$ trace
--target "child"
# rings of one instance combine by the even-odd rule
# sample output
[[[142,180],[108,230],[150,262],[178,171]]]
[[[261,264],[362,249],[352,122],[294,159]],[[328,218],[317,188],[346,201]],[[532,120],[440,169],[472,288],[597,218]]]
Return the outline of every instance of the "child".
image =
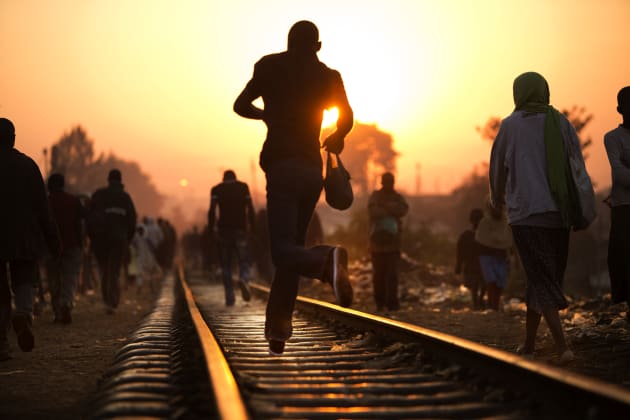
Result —
[[[611,222],[608,253],[608,267],[611,284],[612,299],[614,303],[626,302],[629,306],[626,317],[630,323],[630,262],[628,258],[630,251],[630,119],[630,86],[626,86],[619,91],[617,98],[618,103],[617,110],[623,117],[623,121],[621,125],[605,134],[604,143],[611,167],[612,177],[612,186],[610,196],[607,201],[611,208]]]
[[[486,212],[480,221],[475,236],[476,241],[479,243],[479,260],[483,276],[485,281],[488,294],[488,307],[498,311],[502,292],[506,288],[509,269],[508,250],[512,245],[511,231],[507,221],[507,216],[505,212],[499,211],[492,207],[488,200],[486,208]]]
[[[483,300],[485,292],[485,286],[479,262],[479,246],[475,239],[475,232],[482,217],[483,217],[482,209],[476,208],[470,211],[469,220],[473,228],[463,232],[460,236],[457,243],[456,260],[455,274],[459,275],[463,273],[463,278],[464,284],[471,292],[472,297],[473,309],[482,309],[484,305]]]

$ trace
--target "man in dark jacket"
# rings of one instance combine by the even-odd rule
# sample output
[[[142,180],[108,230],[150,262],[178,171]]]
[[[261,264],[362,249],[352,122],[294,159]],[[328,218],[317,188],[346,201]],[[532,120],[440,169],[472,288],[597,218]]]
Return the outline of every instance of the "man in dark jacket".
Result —
[[[261,120],[267,125],[267,136],[260,155],[260,164],[266,175],[267,185],[267,204],[272,259],[276,269],[267,305],[265,335],[269,342],[271,354],[282,354],[285,342],[292,334],[292,316],[300,276],[318,278],[332,286],[338,303],[343,306],[350,306],[353,294],[347,271],[347,253],[344,248],[325,245],[305,248],[306,231],[322,189],[322,163],[319,138],[324,110],[336,107],[339,113],[336,130],[324,141],[323,146],[329,153],[340,154],[344,147],[344,139],[353,126],[353,113],[348,101],[340,74],[319,61],[317,54],[321,46],[317,27],[310,21],[299,21],[289,30],[287,51],[265,56],[256,63],[253,76],[234,103],[234,112],[246,118]],[[258,97],[263,99],[264,109],[257,107],[254,103]]]
[[[368,201],[368,207],[370,222],[370,246],[373,268],[373,289],[374,297],[378,311],[386,307],[390,310],[399,310],[398,287],[398,278],[400,254],[402,223],[401,218],[408,213],[408,204],[402,195],[394,190],[394,175],[388,172],[382,175],[382,189],[373,192]]]
[[[0,360],[9,359],[9,352],[7,334],[10,319],[17,337],[18,344],[22,351],[31,351],[34,346],[34,337],[31,329],[34,287],[37,281],[38,266],[37,261],[45,255],[47,250],[52,257],[59,257],[61,250],[59,235],[48,203],[44,181],[37,165],[32,159],[15,149],[15,128],[11,121],[0,117],[0,196],[2,200],[0,207]],[[11,317],[12,308],[11,291],[13,290],[15,311]]]
[[[119,303],[120,295],[120,287],[119,278],[124,255],[135,232],[137,216],[133,202],[128,193],[124,191],[121,172],[115,168],[109,172],[108,179],[109,185],[96,191],[92,196],[90,212],[88,218],[88,232],[92,241],[93,248],[100,270],[102,295],[106,308],[106,314],[113,314]]]
[[[54,313],[54,322],[60,322],[67,325],[72,322],[71,312],[73,305],[81,264],[83,236],[83,229],[82,222],[85,215],[83,207],[79,198],[64,191],[65,179],[61,173],[53,173],[48,179],[49,202],[60,233],[63,250],[60,259],[49,259],[48,264],[48,279],[52,305]]]
[[[232,306],[235,302],[233,286],[232,273],[233,256],[235,253],[239,263],[239,286],[241,290],[243,300],[250,301],[249,279],[250,275],[250,260],[249,256],[247,234],[253,232],[254,226],[254,209],[248,186],[246,183],[237,180],[233,170],[225,170],[222,182],[216,185],[211,189],[211,200],[208,215],[208,225],[211,232],[215,233],[216,210],[219,209],[219,217],[216,228],[217,247],[222,270],[226,306]]]

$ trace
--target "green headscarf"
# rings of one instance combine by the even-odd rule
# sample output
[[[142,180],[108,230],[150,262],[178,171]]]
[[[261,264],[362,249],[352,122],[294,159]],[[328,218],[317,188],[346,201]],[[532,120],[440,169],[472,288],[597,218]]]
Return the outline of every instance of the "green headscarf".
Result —
[[[548,183],[554,200],[560,211],[564,224],[568,227],[574,224],[579,213],[579,202],[569,163],[568,156],[565,148],[560,126],[561,117],[559,112],[549,104],[549,86],[543,76],[535,72],[526,72],[514,79],[513,90],[515,110],[522,110],[528,113],[545,113],[544,138],[546,153]]]

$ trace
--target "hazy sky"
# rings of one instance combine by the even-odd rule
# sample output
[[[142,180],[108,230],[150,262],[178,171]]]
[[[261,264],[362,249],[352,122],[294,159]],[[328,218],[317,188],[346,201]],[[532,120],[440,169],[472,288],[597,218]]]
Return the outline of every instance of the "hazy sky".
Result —
[[[449,192],[478,162],[487,161],[491,144],[480,139],[474,128],[493,116],[507,116],[513,108],[511,89],[513,79],[523,71],[538,71],[549,80],[552,103],[557,107],[584,106],[595,116],[586,133],[595,140],[586,165],[600,188],[610,184],[609,170],[602,142],[603,134],[621,121],[615,110],[617,90],[630,83],[630,0],[433,1],[409,0],[230,1],[100,0],[0,0],[0,115],[12,119],[17,127],[17,147],[43,164],[42,151],[75,125],[80,123],[95,142],[97,151],[112,151],[122,158],[138,161],[163,192],[182,198],[188,193],[207,201],[210,186],[219,181],[223,169],[232,168],[255,189],[262,193],[265,179],[257,168],[254,181],[252,162],[256,162],[266,132],[263,123],[239,118],[232,110],[233,101],[250,77],[255,61],[265,54],[285,50],[287,29],[297,20],[310,19],[318,25],[323,46],[319,57],[342,74],[357,120],[373,123],[394,136],[396,148],[402,153],[398,166],[398,187],[415,192],[415,166],[420,162],[423,192]],[[181,178],[189,179],[188,188],[179,187]]]

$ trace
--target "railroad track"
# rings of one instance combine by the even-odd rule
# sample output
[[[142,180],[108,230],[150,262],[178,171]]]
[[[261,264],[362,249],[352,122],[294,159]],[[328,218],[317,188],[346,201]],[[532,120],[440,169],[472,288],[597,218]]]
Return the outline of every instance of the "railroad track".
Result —
[[[199,417],[236,420],[278,418],[313,419],[359,418],[364,419],[451,418],[552,418],[593,419],[630,418],[630,392],[622,388],[527,360],[518,356],[431,330],[305,298],[299,298],[294,317],[294,332],[282,356],[269,356],[264,334],[264,310],[268,289],[257,284],[253,288],[255,297],[250,304],[228,308],[224,307],[222,287],[197,278],[187,279],[181,269],[179,281],[174,285],[181,293],[181,310],[187,311],[196,331],[197,343],[204,350],[188,361],[188,368],[197,372],[196,381],[207,378],[212,386],[188,384],[187,393],[198,396],[191,401],[184,396],[175,399],[178,403],[167,416]],[[108,402],[102,400],[98,417],[112,417]],[[118,403],[119,413],[125,414]],[[176,395],[182,391],[170,390]]]

